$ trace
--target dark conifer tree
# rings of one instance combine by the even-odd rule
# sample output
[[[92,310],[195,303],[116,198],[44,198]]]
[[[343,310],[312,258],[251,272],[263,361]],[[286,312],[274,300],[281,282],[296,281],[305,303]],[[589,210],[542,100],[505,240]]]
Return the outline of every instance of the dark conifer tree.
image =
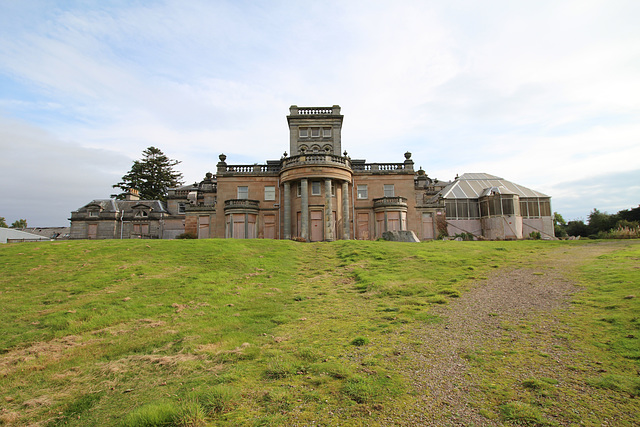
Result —
[[[135,189],[139,191],[140,198],[150,200],[154,199],[161,200],[166,200],[168,188],[175,187],[181,185],[183,176],[180,172],[174,170],[174,167],[181,162],[168,158],[161,150],[155,147],[150,147],[143,151],[143,159],[134,161],[130,171],[122,177],[121,181],[112,187],[122,189],[123,193],[111,196],[120,199],[124,199],[129,189]]]

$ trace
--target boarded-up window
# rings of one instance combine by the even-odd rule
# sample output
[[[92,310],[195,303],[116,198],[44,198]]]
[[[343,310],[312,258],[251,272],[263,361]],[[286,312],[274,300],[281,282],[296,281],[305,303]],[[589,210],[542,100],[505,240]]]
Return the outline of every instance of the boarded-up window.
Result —
[[[96,224],[89,224],[88,227],[88,238],[91,239],[96,239],[97,237],[97,233],[98,225]]]
[[[387,212],[387,229],[383,231],[397,231],[401,230],[400,216],[400,212],[396,211],[390,211],[392,212]]]
[[[369,213],[365,212],[357,212],[357,239],[365,240],[369,240]]]
[[[276,239],[276,216],[272,214],[264,215],[264,238],[269,239]]]

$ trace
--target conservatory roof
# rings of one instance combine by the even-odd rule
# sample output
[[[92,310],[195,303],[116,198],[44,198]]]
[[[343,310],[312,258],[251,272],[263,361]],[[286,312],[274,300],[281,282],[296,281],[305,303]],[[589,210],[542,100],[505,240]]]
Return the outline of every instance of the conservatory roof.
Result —
[[[442,197],[446,199],[474,199],[491,194],[512,194],[517,195],[521,198],[548,198],[549,196],[542,193],[519,185],[496,176],[484,173],[465,173],[445,187],[441,192]]]

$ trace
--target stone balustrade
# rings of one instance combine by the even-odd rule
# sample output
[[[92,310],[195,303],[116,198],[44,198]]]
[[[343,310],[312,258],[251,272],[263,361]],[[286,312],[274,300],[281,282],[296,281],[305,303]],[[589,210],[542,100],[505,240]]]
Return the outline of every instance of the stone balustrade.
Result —
[[[373,204],[374,208],[380,207],[395,206],[407,207],[407,199],[404,197],[397,196],[393,197],[385,197],[373,199]]]
[[[244,199],[230,199],[225,201],[224,210],[231,209],[247,209],[258,210],[260,202],[256,200]]]
[[[298,114],[303,115],[311,115],[320,114],[324,115],[328,114],[332,114],[332,108],[326,107],[299,107],[298,110]]]
[[[347,167],[352,167],[348,158],[330,154],[312,153],[289,157],[282,160],[282,169],[290,167],[305,165],[333,165]]]
[[[370,172],[401,171],[410,170],[406,168],[404,163],[361,163],[359,164],[354,164],[353,167],[354,172]],[[412,168],[410,172],[413,172]]]

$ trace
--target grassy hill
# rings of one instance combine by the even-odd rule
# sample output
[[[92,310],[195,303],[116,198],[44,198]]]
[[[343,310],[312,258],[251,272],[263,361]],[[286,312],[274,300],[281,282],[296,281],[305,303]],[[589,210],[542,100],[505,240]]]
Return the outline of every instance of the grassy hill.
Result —
[[[412,339],[410,331],[442,320],[431,307],[453,304],[473,286],[515,266],[543,271],[557,254],[599,243],[587,242],[428,242],[417,244],[350,241],[308,244],[285,241],[253,240],[131,241],[54,242],[0,245],[0,311],[0,425],[253,425],[376,425],[380,416],[422,398],[407,381],[398,343]],[[609,397],[593,402],[579,393],[569,397],[563,392],[563,409],[554,404],[558,382],[537,380],[515,394],[505,395],[500,387],[478,387],[478,410],[493,422],[571,425],[570,410],[587,409],[593,414],[586,424],[617,414],[619,425],[633,425],[640,410],[640,303],[638,298],[640,245],[637,241],[608,242],[608,253],[593,259],[577,259],[565,272],[583,287],[562,319],[571,339],[603,372],[584,371],[584,387],[605,390]],[[504,366],[500,357],[486,357],[480,362],[470,357],[468,368],[488,378]],[[516,342],[509,351],[525,356]]]

